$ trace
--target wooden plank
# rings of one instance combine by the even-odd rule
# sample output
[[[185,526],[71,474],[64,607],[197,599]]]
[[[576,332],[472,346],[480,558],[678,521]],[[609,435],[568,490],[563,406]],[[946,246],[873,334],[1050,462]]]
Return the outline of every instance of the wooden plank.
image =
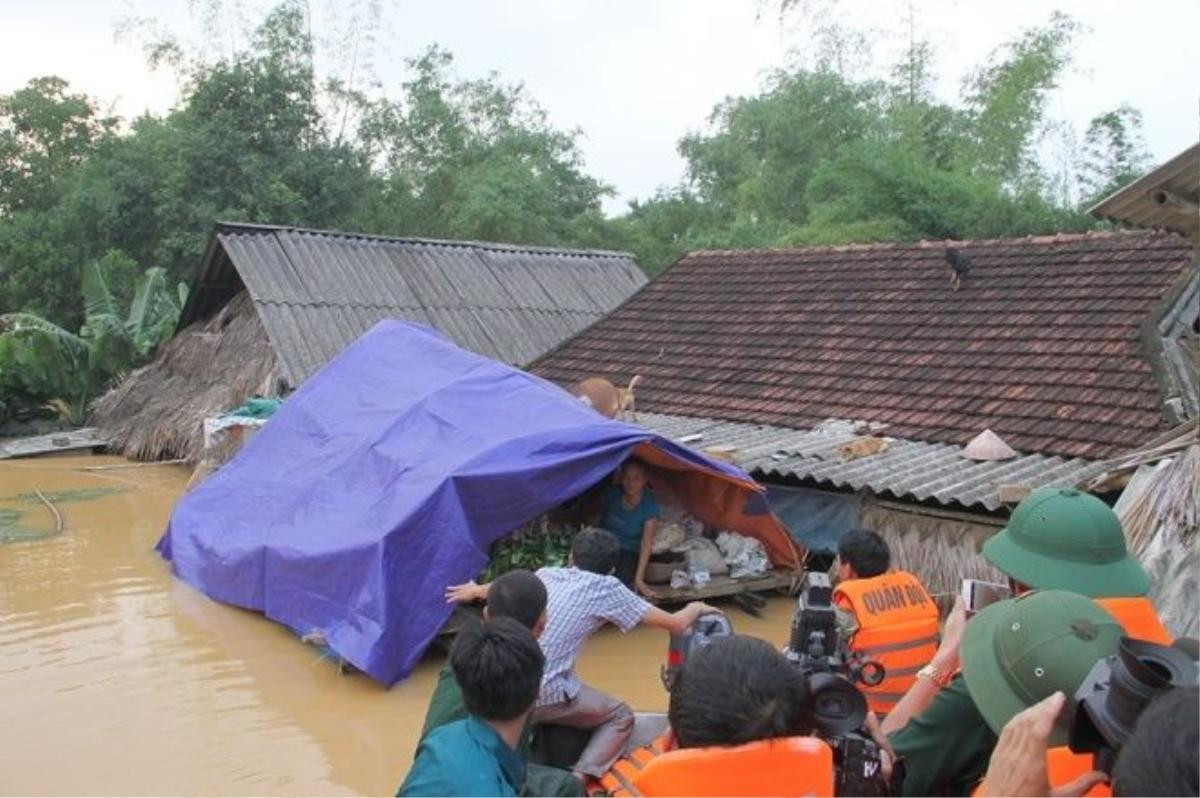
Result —
[[[732,579],[727,576],[715,576],[705,587],[674,588],[650,585],[655,594],[654,603],[678,603],[732,595],[748,591],[756,592],[783,589],[791,590],[800,572],[781,567],[759,577],[744,579]]]
[[[21,438],[0,439],[0,460],[4,459],[35,456],[50,453],[95,449],[107,445],[109,439],[100,429],[91,427]]]

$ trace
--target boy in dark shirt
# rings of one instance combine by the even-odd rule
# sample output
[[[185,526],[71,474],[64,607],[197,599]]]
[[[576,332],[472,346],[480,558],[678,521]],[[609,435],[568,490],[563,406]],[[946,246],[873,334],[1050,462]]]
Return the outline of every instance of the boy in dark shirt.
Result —
[[[460,688],[468,716],[433,730],[420,744],[414,764],[397,795],[408,796],[517,796],[525,781],[525,761],[517,749],[538,693],[545,659],[530,630],[511,618],[499,618],[480,624],[469,624],[457,634],[450,657],[454,678]]]

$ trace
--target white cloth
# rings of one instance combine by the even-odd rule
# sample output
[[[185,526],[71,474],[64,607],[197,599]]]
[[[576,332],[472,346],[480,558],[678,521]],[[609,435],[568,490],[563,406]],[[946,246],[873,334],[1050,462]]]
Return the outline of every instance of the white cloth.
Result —
[[[722,552],[714,542],[706,538],[699,537],[689,539],[675,549],[675,551],[686,553],[688,567],[692,570],[704,570],[715,576],[726,575],[729,571],[729,567],[726,563]]]
[[[716,543],[730,569],[730,577],[734,579],[764,575],[770,568],[770,561],[760,541],[733,532],[725,531],[717,536]]]

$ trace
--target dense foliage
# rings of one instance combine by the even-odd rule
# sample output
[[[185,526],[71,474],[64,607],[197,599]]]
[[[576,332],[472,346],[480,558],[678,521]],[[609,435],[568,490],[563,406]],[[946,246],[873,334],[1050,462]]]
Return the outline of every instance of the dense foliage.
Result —
[[[1078,26],[1059,14],[995,52],[966,79],[956,102],[933,96],[935,51],[914,38],[901,61],[879,75],[847,68],[845,39],[828,57],[773,72],[756,95],[728,98],[716,106],[707,124],[679,140],[688,173],[681,182],[635,202],[618,218],[605,218],[600,203],[612,189],[586,171],[577,131],[560,130],[520,85],[505,84],[495,75],[469,81],[455,76],[451,54],[434,46],[409,62],[407,77],[393,92],[318,77],[305,3],[286,0],[263,19],[246,44],[222,57],[190,57],[166,40],[150,48],[153,61],[178,71],[182,90],[172,111],[122,122],[56,77],[40,77],[0,99],[0,313],[7,313],[0,353],[0,401],[12,407],[11,386],[22,385],[37,401],[60,399],[76,409],[118,373],[144,360],[170,329],[167,305],[138,310],[135,288],[164,303],[197,267],[214,221],[231,220],[390,234],[631,250],[651,275],[688,249],[1006,236],[1081,229],[1095,224],[1079,208],[1146,168],[1138,111],[1123,104],[1094,118],[1070,163],[1050,171],[1040,148],[1048,128],[1047,100],[1070,61]],[[116,305],[98,309],[95,275],[102,271]]]

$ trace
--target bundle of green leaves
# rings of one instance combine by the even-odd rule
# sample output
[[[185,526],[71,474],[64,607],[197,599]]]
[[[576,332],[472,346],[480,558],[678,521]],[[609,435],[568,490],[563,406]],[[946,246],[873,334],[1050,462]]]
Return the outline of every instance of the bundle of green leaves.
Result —
[[[516,569],[526,569],[534,571],[542,567],[561,567],[566,565],[574,536],[579,531],[578,527],[553,525],[543,516],[495,543],[492,548],[489,564],[480,578],[482,582],[489,582],[504,573]]]

